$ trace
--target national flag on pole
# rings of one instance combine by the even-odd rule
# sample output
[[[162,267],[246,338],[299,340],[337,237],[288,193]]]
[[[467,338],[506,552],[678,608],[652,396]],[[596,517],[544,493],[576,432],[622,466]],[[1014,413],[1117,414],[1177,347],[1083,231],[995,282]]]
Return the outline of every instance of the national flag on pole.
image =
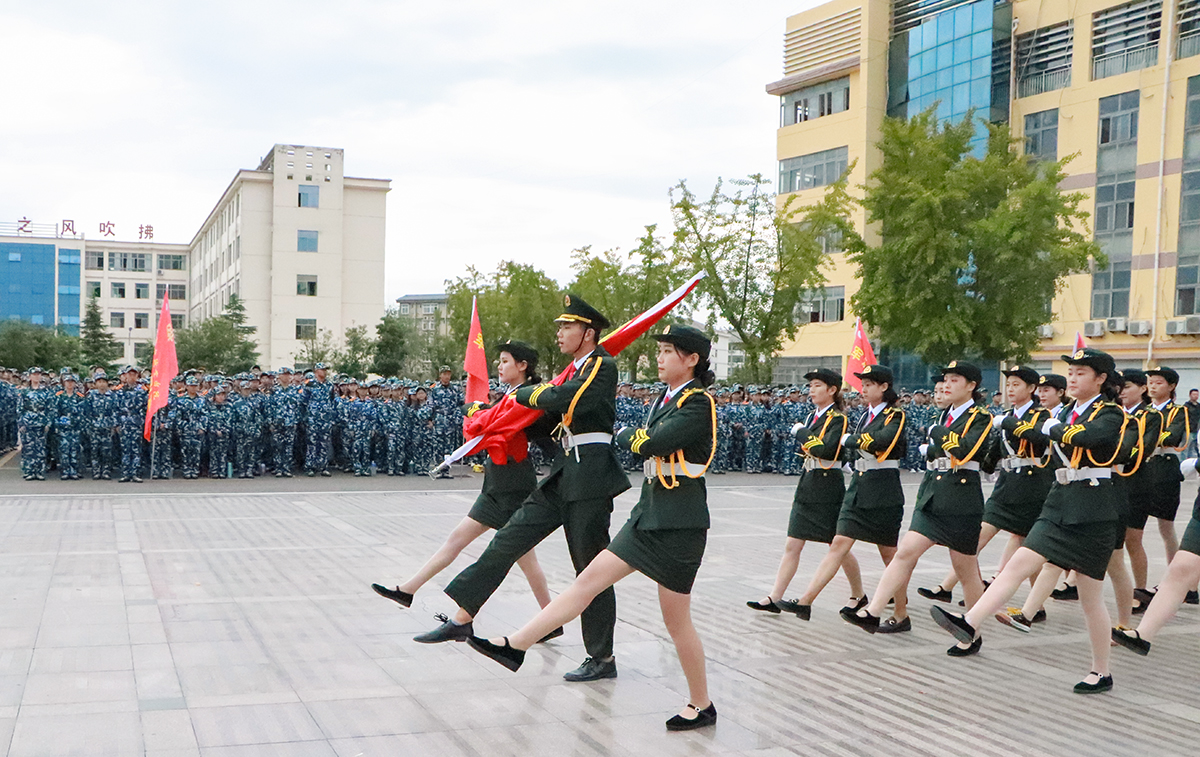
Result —
[[[1074,350],[1077,351],[1082,350],[1086,348],[1086,344],[1081,334],[1077,331]]]
[[[468,455],[481,445],[486,449],[505,450],[507,440],[529,425],[541,415],[542,411],[521,406],[507,396],[493,407],[476,414],[464,422],[464,434],[470,438],[460,447],[446,456],[444,461],[431,471],[432,475]],[[653,306],[602,338],[600,344],[612,355],[616,355],[651,328],[690,293],[705,276],[704,272],[699,272]],[[574,367],[572,363],[549,383],[559,386],[573,375]]]
[[[169,298],[164,297],[157,328],[157,334],[152,366],[152,372],[144,430],[145,439],[150,440],[152,436],[151,424],[154,413],[168,404],[170,382],[178,373],[178,367],[174,335],[169,308]]]
[[[477,300],[473,297],[471,322],[464,360],[464,368],[467,375],[465,397],[465,402],[469,404],[475,402],[486,402],[488,398],[489,383],[487,361],[482,332],[477,310]]]
[[[860,372],[868,365],[873,365],[878,362],[874,354],[873,349],[866,335],[861,323],[861,319],[856,319],[854,338],[851,351],[847,361],[845,380],[855,391],[862,392],[861,380],[853,374]]]

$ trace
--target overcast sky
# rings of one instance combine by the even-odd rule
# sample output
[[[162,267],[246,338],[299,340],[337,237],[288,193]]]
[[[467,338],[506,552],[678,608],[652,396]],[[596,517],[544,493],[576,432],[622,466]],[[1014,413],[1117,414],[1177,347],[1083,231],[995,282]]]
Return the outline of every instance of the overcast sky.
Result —
[[[153,224],[156,241],[188,242],[239,168],[254,168],[276,142],[345,148],[347,175],[392,179],[387,221],[387,297],[436,291],[470,264],[489,271],[504,258],[533,263],[566,284],[573,247],[630,249],[646,224],[669,222],[667,189],[681,178],[704,193],[718,176],[773,175],[778,103],[762,86],[782,76],[782,39],[786,16],[816,5],[816,0],[537,2],[370,2],[122,2],[5,3],[0,13],[0,66],[6,86],[0,113],[0,221],[58,222],[69,217],[90,238],[109,220],[121,239],[136,239],[139,224]]]

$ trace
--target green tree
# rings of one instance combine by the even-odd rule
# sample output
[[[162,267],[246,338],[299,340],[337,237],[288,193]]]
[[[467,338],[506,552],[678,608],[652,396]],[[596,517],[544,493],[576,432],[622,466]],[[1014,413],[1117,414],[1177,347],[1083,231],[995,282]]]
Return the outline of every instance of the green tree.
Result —
[[[375,348],[370,371],[381,376],[400,376],[410,349],[411,337],[411,320],[401,316],[396,308],[388,310],[376,326]]]
[[[89,297],[80,331],[80,358],[85,368],[95,365],[103,366],[110,371],[115,370],[115,362],[123,356],[124,348],[112,334],[103,320],[103,314],[95,297]]]
[[[235,295],[230,301],[226,312],[195,325],[175,332],[177,360],[181,371],[195,367],[202,367],[209,371],[220,371],[230,374],[249,370],[258,360],[258,352],[251,336],[255,331],[254,327],[246,326],[244,306]]]
[[[56,371],[65,366],[75,366],[78,360],[80,339],[58,330],[18,320],[0,321],[0,364],[21,371],[37,365],[49,371]]]
[[[1092,256],[1102,265],[1107,263],[1088,237],[1083,193],[1063,193],[1059,188],[1065,162],[1033,164],[1020,152],[1006,125],[989,125],[985,157],[979,159],[970,155],[976,127],[971,112],[959,123],[940,123],[933,107],[910,119],[885,119],[881,136],[882,165],[869,176],[862,201],[869,223],[878,224],[882,242],[873,245],[852,234],[848,259],[857,264],[862,286],[851,299],[852,306],[878,333],[883,344],[910,350],[934,365],[966,355],[992,360],[1025,360],[1038,341],[1036,328],[1050,318],[1048,306],[1066,275],[1087,270]]]
[[[259,355],[254,337],[256,327],[247,325],[247,318],[244,304],[238,295],[234,294],[230,298],[221,317],[230,323],[236,336],[236,340],[229,347],[228,361],[235,366],[234,371],[247,371],[258,361]]]
[[[337,354],[337,345],[333,335],[329,330],[319,329],[312,338],[300,340],[300,348],[294,356],[295,367],[310,370],[312,366],[319,362],[328,364],[334,361]]]
[[[338,372],[353,376],[360,380],[365,379],[372,366],[372,360],[375,349],[375,340],[367,334],[367,325],[349,327],[345,331],[343,346],[335,352],[333,359],[334,367]]]
[[[671,190],[674,230],[673,256],[675,265],[687,272],[703,270],[707,275],[698,288],[701,303],[710,307],[709,328],[723,320],[737,336],[745,352],[745,373],[758,383],[770,381],[774,357],[786,338],[794,337],[799,326],[797,305],[805,293],[824,286],[824,269],[829,263],[821,240],[834,233],[852,231],[848,220],[851,203],[844,178],[829,187],[822,199],[813,205],[794,207],[794,194],[779,207],[766,179],[758,174],[729,182],[735,188],[729,192],[719,180],[708,198],[700,202],[683,181]]]
[[[495,344],[511,339],[527,342],[539,352],[542,376],[555,372],[563,361],[557,347],[555,317],[562,313],[562,295],[558,284],[539,269],[511,261],[502,261],[494,273],[484,274],[472,267],[467,269],[467,275],[447,282],[448,307],[452,342],[435,347],[436,339],[423,349],[432,350],[442,356],[432,362],[447,358],[443,364],[451,365],[456,374],[460,374],[470,325],[472,296],[477,298],[481,328],[485,339],[485,349],[491,362],[495,359],[492,348]]]

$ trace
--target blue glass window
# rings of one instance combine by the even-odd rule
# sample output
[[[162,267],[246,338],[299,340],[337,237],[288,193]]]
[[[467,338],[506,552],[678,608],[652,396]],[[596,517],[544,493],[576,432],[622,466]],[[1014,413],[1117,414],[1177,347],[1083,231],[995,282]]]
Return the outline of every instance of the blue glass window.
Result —
[[[987,58],[979,58],[971,62],[971,79],[986,78],[990,79],[991,69],[991,60],[988,56]]]
[[[953,115],[962,115],[970,106],[970,84],[962,84],[954,86],[952,100],[952,106],[951,110]]]
[[[952,71],[953,83],[958,84],[965,83],[971,79],[971,66],[969,62],[964,62],[954,67]]]
[[[992,51],[992,36],[990,31],[975,34],[971,38],[971,58],[986,57],[990,58]]]
[[[30,323],[37,325],[44,325],[44,316],[40,314],[30,315]]]
[[[967,37],[973,32],[973,10],[970,4],[957,9],[953,12],[954,18],[954,35],[956,38],[963,37]]]
[[[76,286],[68,286],[60,285],[58,288],[58,294],[72,294],[76,295],[80,294],[80,287]]]
[[[942,13],[937,18],[937,37],[939,40],[948,41],[954,38],[954,22],[952,13]]]
[[[951,86],[953,82],[952,70],[949,66],[938,71],[936,75],[936,84],[939,89]]]
[[[10,251],[8,254],[8,262],[20,262],[22,258],[21,252],[17,251]]]
[[[299,230],[297,240],[297,251],[302,252],[318,252],[318,232],[309,230]]]
[[[940,45],[936,48],[936,65],[939,70],[950,67],[954,64],[952,45],[948,43]]]
[[[976,31],[985,30],[991,30],[993,23],[993,18],[994,12],[991,3],[985,2],[980,2],[973,5],[974,23],[974,27]]]
[[[971,37],[964,37],[954,41],[952,46],[953,50],[953,59],[955,63],[968,62],[973,56],[971,52]]]
[[[319,207],[319,186],[315,185],[299,185],[298,207],[310,207],[314,208]]]
[[[990,108],[991,102],[991,84],[989,79],[976,79],[970,83],[971,94],[970,96],[972,104],[977,108],[982,109]]]

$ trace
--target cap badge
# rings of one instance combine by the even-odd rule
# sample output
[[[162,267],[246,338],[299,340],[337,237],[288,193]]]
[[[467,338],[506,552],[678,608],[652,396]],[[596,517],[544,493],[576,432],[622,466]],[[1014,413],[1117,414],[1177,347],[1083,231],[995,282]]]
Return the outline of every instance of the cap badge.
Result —
[[[1083,359],[1085,353],[1082,349],[1077,351],[1073,356],[1073,359]]]
[[[568,308],[571,304],[570,296],[568,295],[564,295],[564,306]]]
[[[949,363],[947,367],[949,368],[953,368],[957,367],[957,361],[955,360]]]

